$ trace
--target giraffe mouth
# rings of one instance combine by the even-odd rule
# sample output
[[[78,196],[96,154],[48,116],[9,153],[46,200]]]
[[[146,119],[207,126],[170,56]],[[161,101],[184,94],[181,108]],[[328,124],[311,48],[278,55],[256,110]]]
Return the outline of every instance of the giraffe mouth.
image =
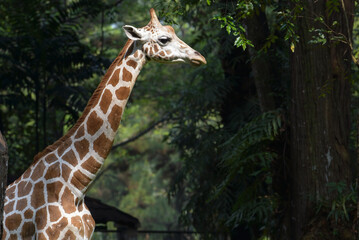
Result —
[[[199,60],[194,59],[194,61],[192,58],[191,63],[191,65],[195,66],[199,66],[203,64],[205,64],[207,63]]]
[[[190,61],[191,65],[196,66],[204,65],[207,64],[206,60],[203,56],[202,58],[196,58],[190,59]]]
[[[196,66],[204,65],[207,64],[206,60],[199,52],[195,51],[194,54],[195,55],[189,58],[191,65]]]

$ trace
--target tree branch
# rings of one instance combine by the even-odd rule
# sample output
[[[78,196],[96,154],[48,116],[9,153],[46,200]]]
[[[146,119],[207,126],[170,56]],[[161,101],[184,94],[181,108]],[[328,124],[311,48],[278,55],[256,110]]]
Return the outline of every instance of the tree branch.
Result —
[[[354,54],[354,50],[352,40],[350,31],[350,27],[345,5],[344,0],[341,0],[341,3],[344,14],[344,17],[346,22],[348,38],[349,45],[351,49],[351,54],[352,60],[357,67],[359,67],[359,63],[357,58],[356,58]]]
[[[118,144],[112,146],[111,152],[112,151],[113,151],[119,147],[123,146],[127,144],[136,140],[152,130],[153,129],[160,124],[170,119],[170,114],[171,113],[167,114],[162,118],[160,120],[156,121],[151,124],[145,129],[139,132],[135,135],[124,141]]]

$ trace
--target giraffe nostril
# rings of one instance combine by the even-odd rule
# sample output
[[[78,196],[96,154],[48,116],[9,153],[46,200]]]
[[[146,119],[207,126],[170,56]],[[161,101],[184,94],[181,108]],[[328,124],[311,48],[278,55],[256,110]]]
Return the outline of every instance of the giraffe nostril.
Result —
[[[202,55],[197,51],[195,51],[194,54],[200,56]]]

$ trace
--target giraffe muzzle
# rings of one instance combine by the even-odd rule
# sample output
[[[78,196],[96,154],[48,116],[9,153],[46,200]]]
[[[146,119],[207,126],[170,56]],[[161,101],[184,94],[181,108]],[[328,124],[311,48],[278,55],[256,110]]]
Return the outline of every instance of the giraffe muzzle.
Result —
[[[189,59],[191,64],[194,66],[198,66],[202,65],[207,64],[207,62],[205,58],[197,51],[194,51],[194,52],[190,57]]]

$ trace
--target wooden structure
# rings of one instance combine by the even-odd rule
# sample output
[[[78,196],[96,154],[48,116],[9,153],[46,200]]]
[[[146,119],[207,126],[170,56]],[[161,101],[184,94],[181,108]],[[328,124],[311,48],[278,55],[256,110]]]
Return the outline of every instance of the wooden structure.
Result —
[[[100,200],[89,197],[86,196],[85,201],[96,223],[95,232],[108,232],[107,225],[108,222],[114,222],[114,224],[117,229],[117,239],[122,240],[137,239],[137,229],[140,227],[140,223],[138,219],[116,208],[103,203]]]

